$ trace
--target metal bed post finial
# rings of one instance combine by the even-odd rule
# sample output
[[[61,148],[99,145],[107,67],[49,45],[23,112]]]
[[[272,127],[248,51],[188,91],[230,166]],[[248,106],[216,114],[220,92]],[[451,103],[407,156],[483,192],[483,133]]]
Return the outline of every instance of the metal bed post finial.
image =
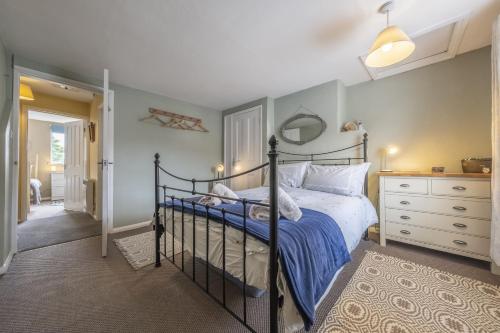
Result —
[[[159,189],[159,170],[160,156],[157,152],[154,156],[155,158],[154,162],[155,168],[155,214],[154,212],[155,221],[155,267],[161,267],[160,246],[160,239],[163,231],[162,227],[164,226],[160,224],[160,218],[159,214],[160,210]]]
[[[269,276],[270,294],[270,333],[278,333],[278,289],[277,285],[278,267],[278,223],[279,219],[278,210],[278,184],[277,167],[278,153],[276,149],[278,142],[274,135],[269,139],[270,150],[268,154],[269,162],[270,188],[270,235],[269,254],[270,272]]]

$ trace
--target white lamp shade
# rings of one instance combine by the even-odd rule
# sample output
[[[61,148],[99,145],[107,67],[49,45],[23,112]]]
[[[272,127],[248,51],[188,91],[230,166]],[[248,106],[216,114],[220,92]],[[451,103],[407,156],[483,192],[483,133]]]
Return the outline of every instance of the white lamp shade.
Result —
[[[224,165],[222,164],[217,164],[216,167],[216,171],[221,173],[222,172],[224,171]]]
[[[408,36],[406,33],[396,26],[389,26],[379,33],[373,44],[365,61],[365,64],[369,67],[384,67],[392,65],[405,59],[411,55],[415,49],[415,44]]]

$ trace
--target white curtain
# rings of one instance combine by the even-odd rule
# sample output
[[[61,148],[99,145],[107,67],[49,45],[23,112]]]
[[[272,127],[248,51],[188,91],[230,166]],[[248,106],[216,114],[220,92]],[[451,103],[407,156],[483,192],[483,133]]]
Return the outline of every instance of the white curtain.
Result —
[[[492,173],[492,204],[493,208],[492,213],[491,242],[491,256],[496,265],[500,267],[500,159],[500,73],[500,15],[494,22],[492,37],[492,154],[493,160]]]

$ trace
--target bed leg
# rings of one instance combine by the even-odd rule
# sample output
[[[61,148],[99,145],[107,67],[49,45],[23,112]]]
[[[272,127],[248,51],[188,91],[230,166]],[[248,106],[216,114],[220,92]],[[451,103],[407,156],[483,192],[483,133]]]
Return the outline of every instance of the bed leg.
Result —
[[[161,267],[160,246],[160,241],[162,230],[161,230],[163,226],[160,223],[160,218],[159,214],[160,210],[159,195],[159,188],[158,190],[159,182],[159,162],[160,164],[159,158],[160,156],[157,152],[154,157],[155,157],[154,166],[155,164],[155,215],[154,213],[155,219],[155,267]]]
[[[269,246],[270,280],[270,333],[278,333],[278,316],[279,296],[277,284],[278,270],[278,224],[279,220],[278,207],[278,187],[277,164],[278,154],[276,150],[277,141],[274,135],[269,139],[270,150],[268,154],[269,162],[270,188],[270,242]]]

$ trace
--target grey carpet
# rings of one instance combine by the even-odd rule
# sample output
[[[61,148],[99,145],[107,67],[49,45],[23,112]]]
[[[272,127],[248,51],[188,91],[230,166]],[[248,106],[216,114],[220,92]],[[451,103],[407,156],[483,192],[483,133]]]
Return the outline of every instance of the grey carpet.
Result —
[[[96,236],[101,234],[101,225],[99,221],[95,221],[92,217],[85,213],[76,212],[72,212],[67,214],[44,218],[28,220],[18,225],[18,247],[19,251],[23,251],[76,240]]]
[[[16,255],[9,270],[0,280],[0,331],[5,332],[218,332],[247,332],[238,321],[220,307],[187,277],[171,264],[166,262],[159,268],[149,266],[135,272],[110,240],[108,247],[108,258],[100,258],[100,236],[86,239],[25,252]],[[390,243],[385,249],[370,241],[363,241],[353,254],[353,261],[345,267],[328,296],[317,311],[317,320],[312,332],[317,330],[357,268],[367,250],[376,251],[500,286],[500,278],[491,274],[486,263],[402,244]],[[267,299],[249,300],[249,311],[252,315],[251,322],[265,324],[267,318],[266,307]],[[231,295],[238,290],[230,286],[228,303],[232,304],[236,300]],[[147,229],[119,234],[113,237],[121,238]],[[201,280],[203,269],[197,266],[197,275]],[[210,282],[216,284],[217,277],[213,276]],[[192,267],[187,259],[186,270]]]

